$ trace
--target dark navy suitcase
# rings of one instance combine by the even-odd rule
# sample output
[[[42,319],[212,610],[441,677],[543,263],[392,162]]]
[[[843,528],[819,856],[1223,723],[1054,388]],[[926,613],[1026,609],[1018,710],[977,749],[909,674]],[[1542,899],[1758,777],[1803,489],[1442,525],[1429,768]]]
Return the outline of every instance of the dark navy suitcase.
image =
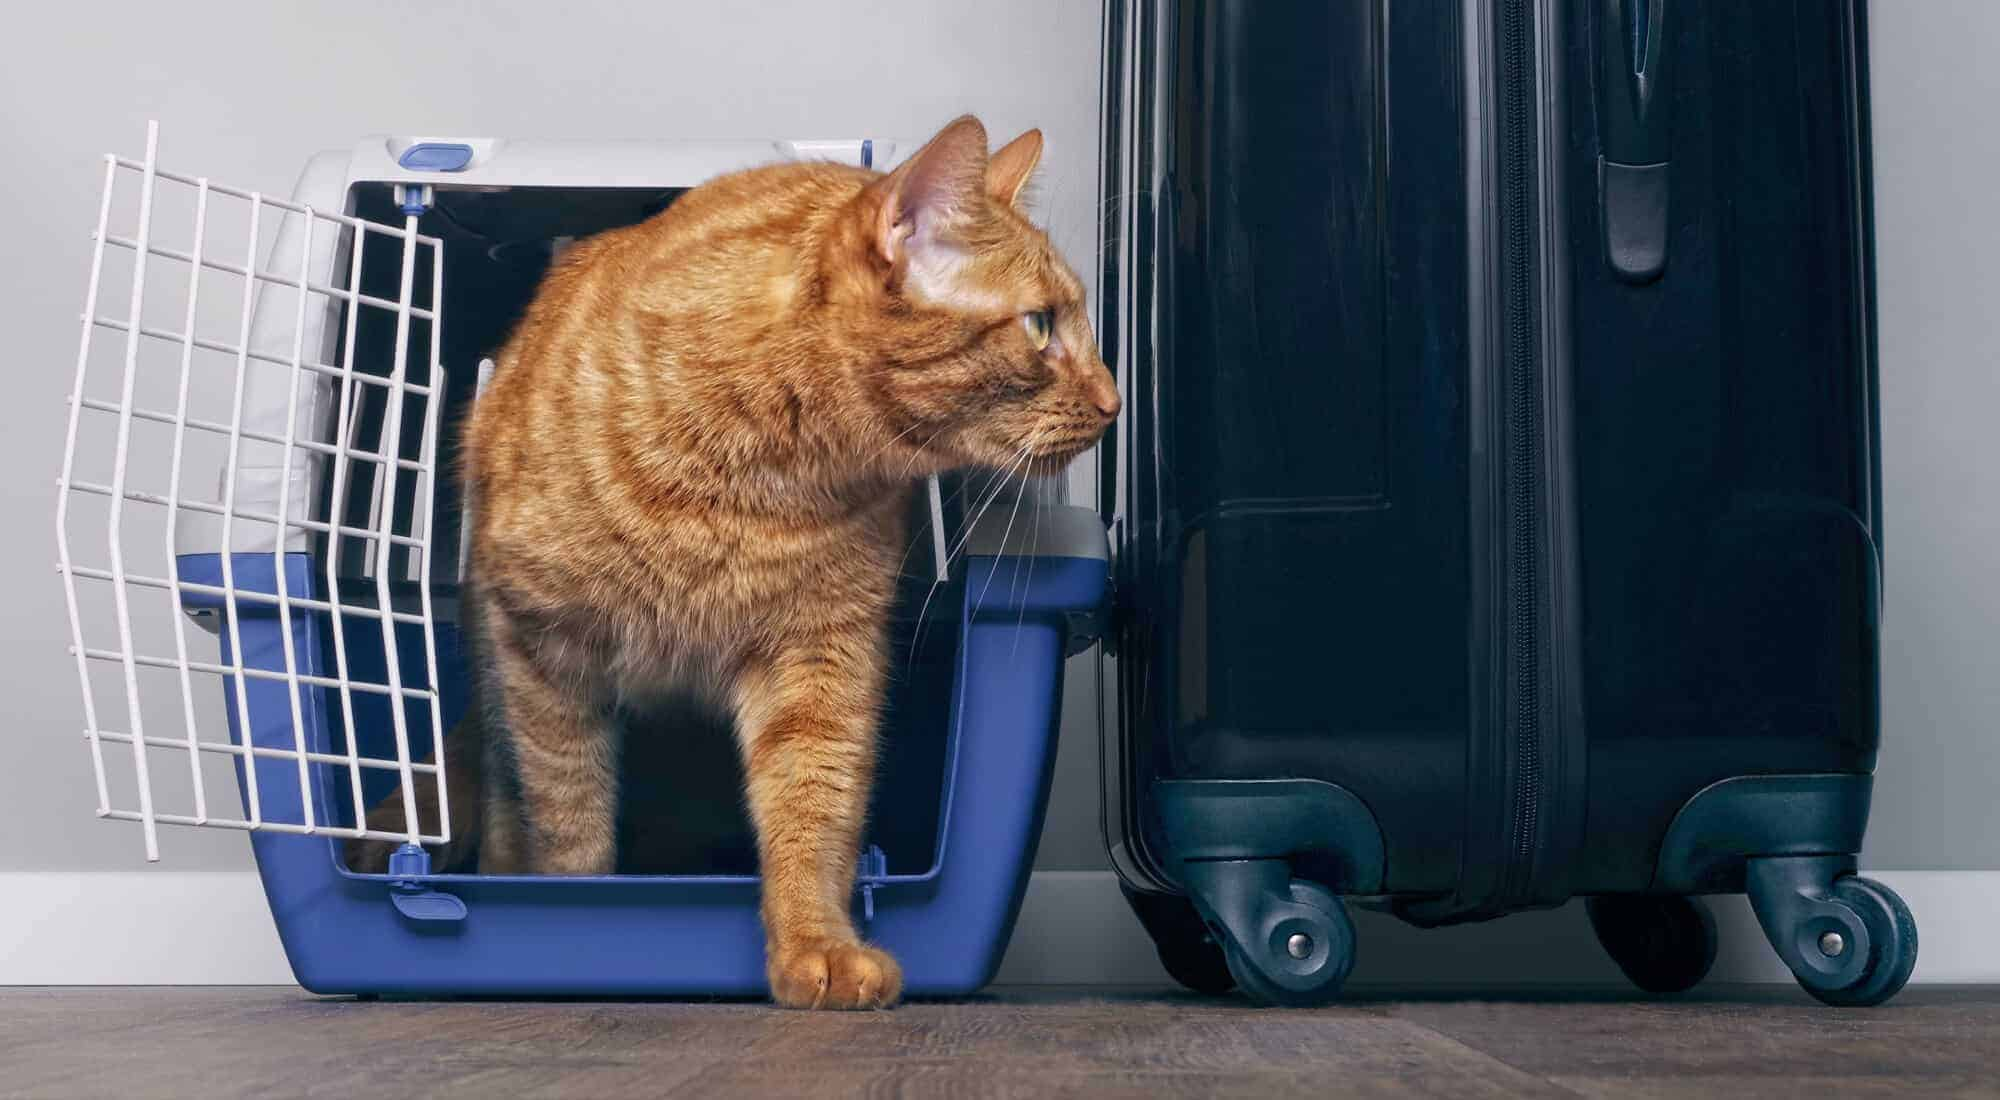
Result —
[[[1114,862],[1169,971],[1192,987],[1312,1004],[1336,992],[1354,957],[1343,895],[1430,925],[1587,898],[1598,937],[1628,975],[1648,991],[1683,990],[1701,979],[1715,956],[1715,927],[1696,895],[1746,892],[1772,944],[1806,989],[1830,1004],[1877,1004],[1902,987],[1916,958],[1916,930],[1900,898],[1856,873],[1877,746],[1881,523],[1877,456],[1864,15],[1861,0],[1429,0],[1297,4],[1223,0],[1108,0],[1105,25],[1103,345],[1120,373],[1128,409],[1104,447],[1101,506],[1114,524],[1116,722],[1106,729],[1106,831]]]

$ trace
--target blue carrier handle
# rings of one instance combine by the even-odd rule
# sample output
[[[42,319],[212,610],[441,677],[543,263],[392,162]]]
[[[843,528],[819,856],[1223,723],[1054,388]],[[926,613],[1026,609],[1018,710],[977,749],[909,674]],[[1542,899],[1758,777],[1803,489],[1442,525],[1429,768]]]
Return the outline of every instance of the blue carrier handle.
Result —
[[[465,170],[474,158],[475,151],[471,145],[454,142],[421,142],[411,146],[402,153],[397,162],[400,167],[415,171],[458,172]]]

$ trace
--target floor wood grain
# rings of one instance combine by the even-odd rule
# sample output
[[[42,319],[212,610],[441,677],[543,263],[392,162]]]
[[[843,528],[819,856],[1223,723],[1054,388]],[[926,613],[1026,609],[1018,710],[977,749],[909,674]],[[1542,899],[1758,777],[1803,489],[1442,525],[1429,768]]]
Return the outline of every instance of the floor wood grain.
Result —
[[[0,1095],[29,1097],[516,1096],[1254,1097],[1358,1095],[1382,1097],[1948,1095],[2000,1097],[2000,988],[1914,988],[1882,1010],[1833,1011],[1776,986],[1716,990],[1694,999],[1650,1003],[1603,992],[1540,992],[1507,996],[1358,992],[1342,1005],[1318,1011],[1259,1011],[1236,1002],[1152,991],[1006,990],[964,1001],[909,1004],[893,1012],[847,1015],[783,1012],[755,1003],[488,1002],[361,1002],[260,988],[0,989]]]

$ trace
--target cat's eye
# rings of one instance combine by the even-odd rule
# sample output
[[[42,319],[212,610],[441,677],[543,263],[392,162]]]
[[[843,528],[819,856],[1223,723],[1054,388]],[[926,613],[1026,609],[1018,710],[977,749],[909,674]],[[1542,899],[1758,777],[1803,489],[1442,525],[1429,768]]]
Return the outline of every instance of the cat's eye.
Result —
[[[1021,315],[1021,319],[1023,327],[1033,348],[1038,352],[1046,349],[1051,341],[1053,330],[1053,314],[1051,310],[1043,309]]]

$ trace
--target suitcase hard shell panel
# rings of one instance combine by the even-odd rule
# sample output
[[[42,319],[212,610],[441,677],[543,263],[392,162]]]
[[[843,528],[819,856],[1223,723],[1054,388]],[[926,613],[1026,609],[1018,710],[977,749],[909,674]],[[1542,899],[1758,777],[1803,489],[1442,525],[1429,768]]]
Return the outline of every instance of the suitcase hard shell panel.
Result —
[[[1570,316],[1585,725],[1590,745],[1590,810],[1576,880],[1586,889],[1645,886],[1651,852],[1688,795],[1717,779],[1768,772],[1870,772],[1878,737],[1876,650],[1881,522],[1875,440],[1861,43],[1857,22],[1819,4],[1679,4],[1664,24],[1672,52],[1669,225],[1663,274],[1642,286],[1621,281],[1601,257],[1604,210],[1596,195],[1600,140],[1589,79],[1569,82],[1568,237],[1575,270]],[[1589,5],[1570,5],[1570,72],[1586,71]]]
[[[1216,112],[1161,149],[1159,344],[1128,392],[1141,395],[1124,444],[1147,452],[1129,528],[1130,611],[1159,642],[1126,651],[1132,728],[1172,728],[1152,745],[1164,775],[1318,775],[1361,792],[1381,816],[1409,889],[1446,889],[1455,871],[1460,824],[1439,821],[1434,806],[1460,798],[1469,697],[1468,438],[1461,126],[1458,91],[1424,74],[1434,58],[1455,52],[1457,29],[1407,7],[1219,5],[1183,9],[1190,26],[1161,61],[1184,74],[1176,115],[1213,101]],[[1226,104],[1296,103],[1292,110],[1230,109]]]

